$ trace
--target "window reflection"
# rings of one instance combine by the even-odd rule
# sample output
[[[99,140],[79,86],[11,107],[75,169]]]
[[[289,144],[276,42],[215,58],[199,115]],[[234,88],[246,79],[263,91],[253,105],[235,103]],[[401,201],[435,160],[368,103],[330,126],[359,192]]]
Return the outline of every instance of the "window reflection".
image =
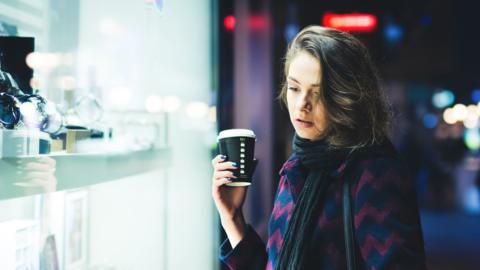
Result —
[[[57,179],[55,174],[56,170],[56,161],[52,157],[46,156],[38,156],[36,157],[13,157],[0,159],[0,171],[2,172],[0,176],[0,199],[24,196],[36,194],[53,192],[57,190]]]

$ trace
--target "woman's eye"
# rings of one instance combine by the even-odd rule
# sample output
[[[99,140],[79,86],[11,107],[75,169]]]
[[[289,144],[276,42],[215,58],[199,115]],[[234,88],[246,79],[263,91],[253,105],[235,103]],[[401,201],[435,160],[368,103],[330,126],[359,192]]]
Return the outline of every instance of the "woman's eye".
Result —
[[[297,91],[298,89],[294,87],[289,87],[286,89],[293,91]]]

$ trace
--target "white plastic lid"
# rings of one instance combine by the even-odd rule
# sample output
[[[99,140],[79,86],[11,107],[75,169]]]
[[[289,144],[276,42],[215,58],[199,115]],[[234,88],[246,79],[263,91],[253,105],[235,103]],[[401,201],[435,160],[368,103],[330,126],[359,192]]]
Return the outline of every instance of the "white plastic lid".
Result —
[[[222,131],[221,131],[218,136],[217,139],[218,140],[225,138],[234,137],[247,137],[256,138],[256,136],[252,130],[244,129],[230,129]]]

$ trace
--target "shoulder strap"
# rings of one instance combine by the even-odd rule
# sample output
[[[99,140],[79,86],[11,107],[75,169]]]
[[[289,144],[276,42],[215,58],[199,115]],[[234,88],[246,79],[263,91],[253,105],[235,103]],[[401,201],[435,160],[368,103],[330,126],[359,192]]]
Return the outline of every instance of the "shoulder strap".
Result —
[[[357,264],[356,244],[355,242],[353,217],[352,207],[350,193],[350,186],[349,177],[345,177],[343,185],[343,194],[342,198],[343,204],[343,213],[344,229],[345,243],[347,263],[347,270],[358,270],[359,268]]]

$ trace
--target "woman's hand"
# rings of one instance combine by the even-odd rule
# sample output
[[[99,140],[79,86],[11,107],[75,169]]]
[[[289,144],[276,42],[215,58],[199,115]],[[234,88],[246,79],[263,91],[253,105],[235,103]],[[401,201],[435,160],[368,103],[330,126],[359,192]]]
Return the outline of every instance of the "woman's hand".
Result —
[[[225,162],[225,158],[222,159],[222,155],[217,155],[212,161],[214,171],[213,173],[212,194],[215,204],[220,216],[222,225],[228,237],[232,247],[235,247],[245,234],[246,226],[242,211],[242,207],[246,197],[247,187],[236,187],[226,186],[225,184],[233,182],[229,178],[236,178],[233,174],[233,172],[227,169],[238,169],[233,162]]]
[[[213,198],[222,221],[232,220],[240,215],[241,215],[242,207],[245,200],[247,188],[245,187],[235,187],[227,186],[225,185],[232,182],[229,178],[236,178],[230,169],[237,169],[235,162],[225,162],[219,154],[212,161],[214,172],[213,171],[212,196]]]
[[[40,189],[41,192],[52,192],[56,191],[57,184],[57,180],[55,176],[56,164],[55,160],[47,156],[42,156],[40,157],[33,158],[26,162],[25,164],[23,160],[18,160],[18,176],[21,181],[19,182],[15,182],[14,185],[17,186],[24,187],[27,194],[32,191]]]

